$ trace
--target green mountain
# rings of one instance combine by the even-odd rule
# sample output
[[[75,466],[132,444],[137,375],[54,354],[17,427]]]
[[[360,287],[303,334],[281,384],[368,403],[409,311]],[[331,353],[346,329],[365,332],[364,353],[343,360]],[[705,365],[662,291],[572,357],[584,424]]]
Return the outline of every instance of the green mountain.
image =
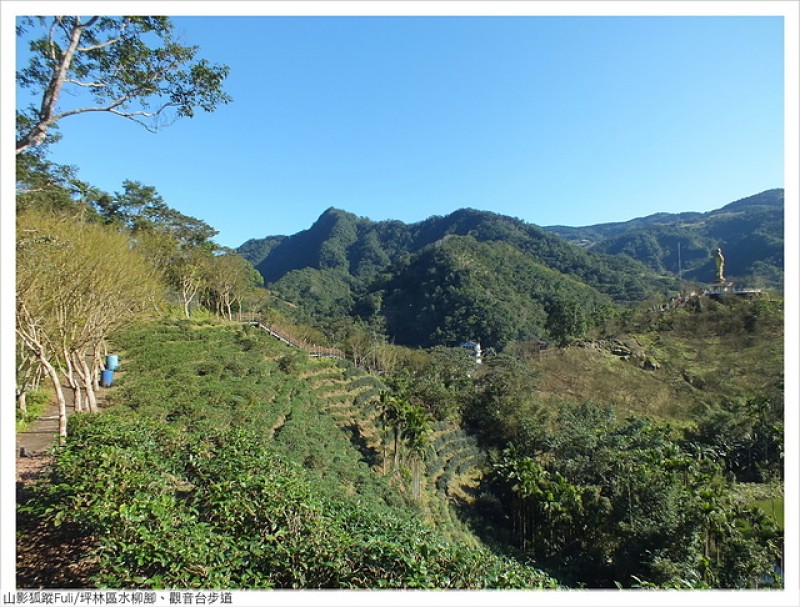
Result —
[[[498,274],[511,280],[497,283],[489,300],[470,294],[482,306],[496,298],[519,303],[531,297],[525,294],[542,285],[578,284],[595,292],[591,297],[617,301],[639,301],[654,292],[665,292],[678,287],[673,277],[661,276],[631,258],[588,251],[540,228],[517,219],[472,209],[461,209],[445,217],[437,216],[410,225],[397,221],[375,222],[331,207],[310,228],[291,236],[274,236],[246,242],[238,251],[259,270],[268,286],[280,297],[302,308],[314,319],[358,313],[382,314],[381,301],[387,300],[387,324],[400,329],[404,325],[395,303],[403,298],[395,294],[398,284],[409,283],[404,273],[432,272],[438,275],[447,274],[447,267],[423,269],[446,260],[432,252],[450,237],[469,237],[474,256],[485,266],[487,259],[498,263],[506,257],[525,269],[514,276],[502,269]],[[511,331],[487,331],[501,342],[510,334],[529,334],[547,323],[539,309],[530,310],[528,319]],[[461,323],[451,319],[453,330],[445,332],[450,336],[468,333],[477,324],[467,319]],[[423,335],[416,331],[420,344],[436,341],[433,331]],[[537,292],[539,308],[556,295]],[[404,295],[413,299],[434,295],[409,291]],[[403,334],[395,333],[391,336],[401,342],[410,343]],[[449,294],[449,309],[453,307],[455,294]],[[494,270],[490,267],[484,267],[488,276]],[[506,309],[506,304],[489,309]],[[496,245],[505,246],[499,254]],[[477,244],[488,245],[478,251]],[[519,311],[515,311],[511,315],[519,318]]]
[[[238,251],[257,268],[274,294],[293,305],[298,320],[325,324],[335,317],[356,316],[378,322],[395,342],[410,345],[446,344],[473,338],[498,347],[512,340],[536,337],[559,340],[581,335],[596,324],[609,304],[639,302],[653,295],[676,294],[680,279],[709,282],[715,274],[711,251],[721,246],[726,256],[726,275],[742,285],[781,288],[783,279],[783,190],[770,190],[707,213],[658,214],[629,221],[580,228],[554,227],[545,229],[496,213],[467,209],[409,224],[398,221],[377,222],[329,207],[310,228],[290,236],[274,236],[246,241]]]
[[[291,272],[305,269],[334,270],[345,274],[362,286],[406,255],[413,254],[448,236],[472,236],[477,242],[505,242],[530,255],[537,261],[561,272],[569,274],[617,299],[637,300],[649,290],[665,286],[639,264],[612,256],[586,251],[533,225],[517,219],[485,211],[462,209],[446,216],[434,216],[418,223],[407,224],[397,221],[376,222],[330,207],[310,228],[291,236],[270,236],[263,239],[250,239],[237,250],[260,271],[267,284],[273,285]],[[644,280],[640,285],[621,278],[622,274],[638,276]]]
[[[707,282],[714,276],[714,264],[709,252],[722,247],[726,260],[726,277],[755,286],[783,287],[783,221],[784,189],[773,189],[731,203],[719,209],[704,213],[657,214],[620,223],[607,223],[584,227],[551,226],[544,229],[593,251],[615,255],[623,254],[639,261],[659,273],[681,274],[683,279]]]
[[[471,236],[452,236],[428,247],[396,267],[379,289],[384,295],[382,311],[389,333],[398,344],[431,346],[437,344],[456,344],[469,339],[477,339],[486,346],[501,347],[512,341],[536,338],[561,339],[582,334],[601,323],[611,304],[611,299],[578,279],[549,267],[513,245],[501,241],[479,242]]]

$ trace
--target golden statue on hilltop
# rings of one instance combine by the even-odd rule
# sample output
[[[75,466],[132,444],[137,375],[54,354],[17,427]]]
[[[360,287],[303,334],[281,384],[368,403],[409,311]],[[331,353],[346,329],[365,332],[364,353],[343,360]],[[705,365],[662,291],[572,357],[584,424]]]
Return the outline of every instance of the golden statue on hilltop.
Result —
[[[716,267],[716,281],[720,283],[725,282],[724,271],[724,263],[725,265],[724,257],[722,253],[721,248],[717,248],[714,256]]]

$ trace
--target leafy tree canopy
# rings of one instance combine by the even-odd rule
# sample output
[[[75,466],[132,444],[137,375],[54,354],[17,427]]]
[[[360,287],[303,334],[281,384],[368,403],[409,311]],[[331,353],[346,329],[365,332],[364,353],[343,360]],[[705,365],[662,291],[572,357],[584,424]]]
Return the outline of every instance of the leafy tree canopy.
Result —
[[[166,17],[138,16],[57,16],[24,19],[17,28],[17,36],[27,39],[30,56],[27,65],[17,73],[18,84],[40,96],[39,107],[32,105],[17,114],[17,154],[45,143],[52,128],[63,119],[80,114],[103,112],[123,117],[154,131],[180,117],[193,117],[198,108],[210,112],[232,100],[222,86],[230,68],[197,58],[199,47],[180,44],[176,39],[172,22]]]

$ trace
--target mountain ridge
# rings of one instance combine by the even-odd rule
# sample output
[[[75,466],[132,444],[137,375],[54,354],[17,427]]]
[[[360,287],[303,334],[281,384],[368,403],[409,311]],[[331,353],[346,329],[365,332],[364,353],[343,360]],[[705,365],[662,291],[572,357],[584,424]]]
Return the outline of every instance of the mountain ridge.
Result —
[[[715,275],[712,251],[721,246],[726,254],[726,274],[744,285],[782,287],[783,190],[769,190],[706,213],[657,214],[619,224],[607,224],[562,234],[498,213],[465,208],[409,224],[397,220],[375,221],[331,206],[309,228],[293,235],[248,240],[238,251],[256,267],[273,293],[299,310],[295,319],[322,327],[335,318],[348,317],[374,323],[394,341],[410,345],[429,345],[483,337],[498,345],[519,339],[546,337],[561,340],[573,337],[596,325],[592,312],[578,309],[584,304],[591,310],[607,305],[634,304],[654,296],[660,298],[678,296],[682,280],[710,283]],[[569,237],[588,235],[601,239],[585,247]],[[471,267],[461,267],[459,259],[468,259]],[[572,310],[573,318],[566,318],[564,309]]]
[[[594,230],[602,231],[608,234],[616,234],[642,225],[670,223],[695,219],[733,210],[756,206],[784,207],[784,188],[772,188],[756,194],[742,198],[707,212],[695,211],[685,211],[676,213],[660,212],[619,222],[605,222],[583,226],[572,226],[557,224],[543,226],[489,211],[484,211],[468,207],[461,207],[446,215],[432,215],[425,219],[407,223],[396,219],[377,220],[357,215],[349,211],[332,206],[328,207],[315,222],[312,227],[325,217],[346,215],[369,223],[394,224],[409,226],[416,226],[437,218],[447,218],[463,212],[484,213],[504,217],[532,225],[546,231],[555,233],[570,240],[572,239],[563,234],[578,233]],[[252,249],[254,243],[260,243],[266,241],[281,241],[293,235],[274,235],[250,238],[236,249]],[[310,230],[309,228],[293,234],[294,236]],[[252,258],[252,253],[248,253]]]
[[[660,212],[619,222],[606,222],[584,226],[575,226],[557,225],[543,226],[543,229],[560,235],[570,240],[578,239],[588,233],[600,233],[603,237],[607,237],[631,230],[647,226],[656,225],[673,224],[678,222],[695,220],[714,216],[728,211],[739,210],[756,206],[783,207],[784,193],[783,188],[773,188],[732,202],[707,212],[687,211],[675,213]]]
[[[447,236],[472,236],[480,242],[495,241],[508,242],[557,270],[575,273],[590,284],[603,290],[604,272],[612,274],[623,272],[633,275],[646,273],[646,269],[636,261],[612,256],[590,254],[533,224],[497,213],[467,208],[459,209],[445,216],[433,216],[419,222],[408,224],[395,220],[377,222],[331,207],[324,212],[310,228],[289,236],[269,236],[263,239],[251,239],[237,249],[263,276],[266,284],[273,284],[293,271],[309,268],[317,270],[338,270],[364,282],[373,279],[406,255],[415,254]],[[643,293],[610,293],[617,298]]]
[[[677,274],[687,270],[686,278],[699,280],[712,274],[713,264],[706,252],[718,247],[736,247],[746,235],[740,233],[737,238],[726,237],[725,229],[712,230],[708,225],[731,220],[744,214],[759,215],[769,224],[767,235],[771,237],[768,256],[772,265],[782,265],[778,249],[783,246],[781,240],[784,193],[783,188],[774,188],[732,202],[709,212],[657,213],[621,222],[611,222],[579,227],[558,225],[540,226],[512,217],[466,207],[458,209],[447,215],[434,215],[422,220],[410,223],[393,220],[375,221],[332,206],[326,209],[309,228],[291,235],[271,235],[247,240],[237,250],[260,271],[267,283],[275,282],[290,271],[309,267],[318,269],[339,268],[361,277],[377,273],[370,266],[387,266],[406,253],[414,252],[450,234],[465,235],[473,229],[476,218],[495,220],[506,226],[506,234],[485,235],[478,240],[495,240],[510,236],[521,227],[544,234],[553,234],[581,247],[615,255],[623,253],[643,263],[656,272]],[[683,261],[690,264],[685,268],[679,268],[677,258],[677,240],[673,252],[658,251],[660,262],[648,258],[647,252],[638,251],[636,243],[630,243],[630,235],[654,234],[658,230],[666,230],[664,237],[675,236],[675,229],[692,229],[701,242],[686,241]],[[346,259],[324,242],[333,238],[345,241]],[[737,274],[748,274],[756,259],[748,259],[746,263],[736,263],[731,268]],[[703,264],[696,263],[701,255],[706,257]],[[389,240],[393,241],[394,247],[386,247]],[[269,264],[263,264],[269,256]]]
[[[551,225],[545,229],[585,248],[609,254],[624,254],[639,260],[655,271],[679,275],[684,279],[705,282],[714,274],[714,265],[708,253],[719,247],[726,253],[726,272],[729,276],[751,282],[753,286],[783,288],[783,223],[784,189],[776,188],[734,201],[718,209],[702,213],[656,214],[624,222],[600,224],[578,228]]]

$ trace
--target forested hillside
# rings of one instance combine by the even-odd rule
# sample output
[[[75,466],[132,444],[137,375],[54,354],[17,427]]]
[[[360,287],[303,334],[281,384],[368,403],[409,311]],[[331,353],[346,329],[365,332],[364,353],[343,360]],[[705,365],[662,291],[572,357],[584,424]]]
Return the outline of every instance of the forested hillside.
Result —
[[[715,274],[712,252],[722,246],[726,257],[726,276],[741,286],[756,288],[781,288],[783,267],[783,190],[770,190],[707,213],[659,214],[622,223],[597,225],[583,228],[551,227],[546,230],[510,217],[469,209],[411,224],[394,221],[375,222],[331,207],[309,229],[294,235],[250,240],[237,250],[256,267],[275,296],[293,304],[295,318],[329,328],[330,317],[358,318],[387,330],[390,340],[409,345],[429,345],[473,338],[498,346],[513,338],[534,337],[557,340],[583,334],[579,327],[595,327],[593,303],[587,312],[573,294],[578,290],[606,296],[608,302],[626,304],[679,293],[679,280],[709,283]],[[481,266],[480,271],[454,267],[454,256],[432,252],[451,238],[470,237],[473,261]],[[572,330],[540,309],[566,298],[582,310],[582,317],[571,320]],[[465,283],[444,295],[443,284],[464,279]],[[491,288],[478,288],[477,275],[492,282]],[[425,327],[412,322],[424,309]],[[539,302],[531,308],[524,304],[532,295]]]
[[[391,280],[403,282],[402,274],[411,266],[418,267],[436,260],[430,254],[431,247],[452,237],[467,236],[477,243],[500,244],[524,266],[542,268],[561,274],[563,278],[549,278],[550,283],[583,283],[588,288],[617,301],[639,301],[654,293],[665,293],[678,287],[672,276],[660,276],[627,257],[591,253],[519,220],[487,212],[463,209],[444,217],[433,217],[415,224],[404,224],[397,221],[375,222],[335,209],[328,209],[310,229],[288,237],[271,237],[261,240],[250,240],[237,250],[260,271],[269,287],[277,296],[300,307],[308,320],[318,321],[333,315],[384,318],[379,302],[390,298]],[[517,289],[530,293],[537,281],[523,272],[511,283],[498,285],[495,297],[506,298],[529,297]],[[389,311],[383,322],[389,323],[392,338],[404,343],[410,343],[396,322],[388,322]],[[533,335],[532,324],[511,327],[507,332]],[[457,323],[452,327],[460,334],[470,334],[471,325]],[[430,343],[433,337],[429,336],[418,343]],[[469,310],[459,310],[461,315],[473,315]],[[491,330],[484,338],[495,339]],[[495,262],[501,258],[497,255],[489,255]],[[453,306],[443,302],[441,307]],[[447,272],[440,268],[431,271]],[[453,333],[448,339],[457,339]]]
[[[692,304],[663,311],[641,310],[628,319],[617,333],[602,340],[584,341],[546,355],[521,343],[488,362],[475,377],[476,396],[464,414],[465,424],[487,445],[503,451],[493,474],[483,478],[483,496],[474,504],[486,521],[496,520],[484,533],[504,529],[540,563],[556,567],[560,581],[604,586],[632,575],[660,586],[707,584],[725,587],[759,584],[751,575],[770,559],[750,542],[777,547],[775,521],[752,509],[759,497],[780,495],[783,464],[783,393],[782,302],[733,296],[720,299],[696,298]]]
[[[453,236],[420,252],[405,263],[394,267],[390,278],[379,288],[385,295],[382,312],[386,319],[388,332],[398,344],[431,346],[438,344],[456,345],[469,339],[478,340],[486,347],[501,349],[509,342],[544,337],[558,341],[564,341],[602,325],[612,306],[610,298],[582,282],[537,262],[514,246],[501,242],[478,242],[471,236]]]
[[[362,287],[391,264],[448,236],[471,236],[480,242],[505,242],[532,256],[537,262],[574,277],[618,299],[637,301],[653,289],[663,287],[663,283],[639,265],[626,259],[590,254],[551,235],[536,226],[508,217],[489,212],[463,209],[444,217],[435,216],[415,224],[404,224],[398,221],[375,222],[331,207],[309,229],[289,237],[280,236],[248,241],[237,250],[260,271],[268,284],[276,283],[292,272],[306,268],[336,271],[355,280]]]
[[[705,213],[658,214],[621,223],[613,223],[582,227],[551,226],[544,229],[595,251],[610,254],[625,254],[645,264],[656,272],[676,274],[680,271],[684,279],[705,282],[714,274],[714,264],[708,253],[719,247],[725,251],[727,277],[759,287],[781,288],[783,283],[783,225],[784,193],[782,189],[773,189],[731,203],[719,209]]]

